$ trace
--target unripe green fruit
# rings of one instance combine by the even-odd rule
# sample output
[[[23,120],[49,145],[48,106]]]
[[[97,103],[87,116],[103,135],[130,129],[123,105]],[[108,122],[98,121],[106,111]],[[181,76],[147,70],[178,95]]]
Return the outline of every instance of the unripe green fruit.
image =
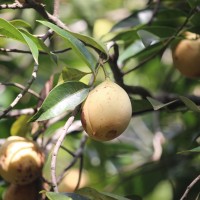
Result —
[[[130,121],[132,114],[132,108],[131,103],[129,97],[123,88],[108,79],[102,83],[92,90],[89,94],[83,106],[82,110],[81,119],[83,127],[88,135],[92,138],[96,140],[102,141],[106,141],[111,140],[117,137],[124,132],[128,125]]]
[[[0,148],[0,175],[8,182],[20,185],[24,185],[32,182],[41,175],[41,171],[43,166],[44,160],[44,156],[41,150],[38,145],[34,142],[25,138],[17,136],[10,136]]]
[[[191,78],[200,77],[200,39],[194,40],[185,39],[181,41],[180,41],[177,45],[172,51],[172,56],[174,65],[180,72],[181,73],[187,77]]]

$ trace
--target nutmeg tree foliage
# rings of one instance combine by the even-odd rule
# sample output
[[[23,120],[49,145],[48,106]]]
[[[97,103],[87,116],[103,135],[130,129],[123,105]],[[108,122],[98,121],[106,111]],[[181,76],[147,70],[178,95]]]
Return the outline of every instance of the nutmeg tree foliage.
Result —
[[[30,199],[26,196],[42,191],[40,198],[53,200],[84,199],[120,200],[125,199],[140,200],[156,200],[199,199],[200,171],[199,145],[200,141],[199,115],[200,95],[199,79],[200,59],[200,44],[199,40],[200,28],[200,0],[142,0],[138,1],[124,0],[109,1],[103,0],[68,1],[60,0],[44,1],[28,0],[21,0],[15,1],[1,0],[0,5],[0,128],[1,146],[11,136],[24,137],[37,143],[46,157],[40,178],[30,185],[21,186],[17,184],[9,183],[1,176],[0,193],[1,199]],[[132,107],[132,117],[126,130],[118,137],[109,141],[97,141],[87,135],[81,122],[82,107],[90,91],[108,78],[126,91],[131,101]],[[99,109],[94,108],[103,97],[101,96],[86,105],[92,110],[98,110],[98,117],[106,121],[102,111],[102,117]],[[115,103],[115,98],[112,105],[103,105],[108,111],[112,108],[113,119],[120,119],[114,109]],[[183,40],[187,40],[185,47],[177,50]],[[1,166],[6,163],[1,157]],[[17,157],[17,152],[11,150],[13,154]],[[107,96],[112,99],[112,92]],[[116,106],[124,104],[117,102]],[[106,127],[100,129],[106,132]],[[16,191],[22,191],[18,196]],[[22,155],[20,159],[26,159]]]

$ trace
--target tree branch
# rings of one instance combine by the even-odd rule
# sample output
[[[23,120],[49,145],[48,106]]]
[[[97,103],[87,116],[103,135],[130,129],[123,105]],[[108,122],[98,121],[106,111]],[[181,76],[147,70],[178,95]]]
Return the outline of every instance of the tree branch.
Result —
[[[38,65],[36,64],[35,63],[31,77],[28,82],[26,87],[24,87],[24,88],[18,95],[6,110],[5,110],[1,113],[0,114],[0,119],[1,119],[6,116],[6,115],[9,111],[13,109],[19,101],[26,93],[29,89],[36,78],[37,77]]]
[[[198,175],[188,186],[182,197],[179,199],[182,200],[186,199],[187,196],[190,190],[200,179],[200,175]]]
[[[24,90],[26,88],[24,86],[18,83],[5,82],[7,83],[2,82],[2,84],[0,81],[0,85],[10,86],[14,86],[20,89]],[[29,89],[26,91],[39,99],[44,100],[42,99],[41,99],[40,95],[34,91],[30,89]]]
[[[78,110],[78,107],[77,107],[72,114],[71,118],[70,116],[66,123],[64,127],[63,126],[63,131],[62,131],[60,136],[53,150],[51,164],[51,177],[53,190],[56,192],[58,192],[57,180],[56,175],[56,165],[57,155],[60,147],[64,139],[67,134],[67,131],[73,122],[75,118],[75,116]]]

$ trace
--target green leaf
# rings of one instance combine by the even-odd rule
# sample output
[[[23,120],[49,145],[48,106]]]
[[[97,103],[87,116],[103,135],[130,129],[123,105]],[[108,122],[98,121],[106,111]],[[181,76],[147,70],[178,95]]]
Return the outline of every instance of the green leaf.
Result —
[[[200,151],[200,146],[189,150],[185,150],[180,152],[178,152],[178,154],[189,153],[190,152],[195,153],[199,153]]]
[[[116,200],[116,198],[110,197],[101,193],[94,189],[93,188],[85,187],[86,188],[82,188],[76,191],[76,193],[84,196],[90,199],[91,200]]]
[[[141,30],[145,31],[144,30],[149,32],[159,37],[159,38],[163,38],[162,39],[170,37],[174,35],[176,31],[176,28],[174,28],[166,26],[145,26],[141,27],[138,31],[143,31]]]
[[[104,53],[107,54],[107,52],[106,48],[101,42],[94,39],[94,38],[81,34],[68,31],[74,36],[88,45],[92,46]]]
[[[36,63],[37,64],[38,64],[38,60],[39,52],[37,46],[31,39],[32,38],[29,38],[26,34],[22,33],[21,33],[30,49],[32,53],[32,55]]]
[[[141,100],[136,99],[132,99],[131,97],[131,101],[133,109],[133,114],[136,114],[142,112],[148,111],[153,109],[152,105],[151,104],[148,100],[144,99],[139,99]]]
[[[87,96],[89,92],[89,88],[84,84],[80,82],[63,82],[65,83],[59,85],[52,89],[52,90],[44,101],[41,107],[37,113],[32,117],[30,121],[41,121],[49,119],[59,115],[65,112],[74,110],[76,106],[77,106],[83,102]]]
[[[81,195],[74,193],[63,193],[67,196],[70,197],[74,200],[91,200]]]
[[[148,101],[150,102],[154,109],[154,110],[158,110],[172,104],[178,100],[176,100],[172,101],[164,104],[158,101],[157,100],[150,97],[147,97]]]
[[[70,197],[68,197],[63,194],[52,192],[47,192],[45,193],[48,199],[51,200],[74,200]]]
[[[25,137],[28,132],[29,134],[30,128],[30,124],[28,124],[28,120],[30,119],[30,115],[22,115],[12,124],[10,132],[11,135],[16,136],[14,135]]]
[[[25,22],[27,21],[16,19],[18,20],[14,20],[10,21],[11,24],[16,27],[20,27],[23,28],[21,27],[25,28],[29,28],[30,30],[31,26],[29,23]]]
[[[0,19],[0,27],[1,29],[0,34],[5,35],[3,36],[9,37],[13,39],[15,39],[19,41],[28,45],[29,49],[30,49],[34,59],[37,64],[38,64],[38,58],[39,52],[36,44],[26,35],[22,33],[9,22],[1,18]],[[8,35],[5,33],[9,33]],[[3,29],[5,30],[2,30]]]
[[[19,31],[19,30],[15,28],[12,24],[2,18],[0,18],[0,28],[4,29],[5,31],[11,33],[9,34],[13,36],[12,38],[16,39],[24,43],[26,43],[25,39],[23,37]]]
[[[44,41],[42,41],[38,38],[34,36],[25,30],[21,29],[19,29],[21,33],[25,34],[25,35],[31,39],[37,46],[38,49],[41,50],[42,50],[48,53],[49,55],[50,53],[49,48],[42,42]]]
[[[85,63],[89,66],[93,73],[95,73],[96,60],[95,60],[93,56],[87,49],[83,43],[74,36],[68,31],[64,30],[53,24],[49,22],[43,21],[37,21],[39,22],[46,26],[50,28],[59,35],[65,39],[65,40],[68,44],[76,53]]]
[[[137,32],[143,43],[145,47],[147,47],[158,42],[159,41],[159,37],[152,33],[148,31],[144,30],[138,30],[138,32]]]
[[[196,148],[189,150],[191,152],[200,152],[200,147],[196,147]]]
[[[200,109],[194,102],[187,98],[183,96],[179,96],[180,100],[191,110],[195,112],[200,112]]]
[[[77,81],[79,80],[86,75],[90,73],[86,73],[74,68],[65,67],[63,68],[58,81],[58,84],[60,84],[64,82],[71,81]]]
[[[103,192],[101,193],[107,196],[115,198],[117,200],[130,200],[130,199],[116,195],[111,193]]]

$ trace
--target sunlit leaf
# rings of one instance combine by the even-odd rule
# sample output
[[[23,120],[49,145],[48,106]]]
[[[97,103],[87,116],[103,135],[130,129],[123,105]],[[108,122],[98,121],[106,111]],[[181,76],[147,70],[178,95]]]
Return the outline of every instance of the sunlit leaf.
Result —
[[[89,91],[89,88],[84,84],[80,82],[64,82],[64,83],[57,86],[53,89],[51,91],[47,97],[44,101],[41,107],[37,113],[32,117],[31,121],[40,121],[49,119],[59,115],[65,112],[74,110],[76,106],[77,106],[83,102],[87,96]]]
[[[96,61],[94,57],[80,40],[79,40],[68,31],[64,30],[53,24],[49,22],[43,21],[37,21],[39,22],[50,28],[54,31],[59,35],[64,38],[67,43],[68,43],[69,47],[71,47],[78,56],[83,59],[84,62],[89,66],[93,73],[95,73],[95,71]]]
[[[30,49],[32,53],[32,55],[36,63],[37,64],[38,64],[38,60],[39,52],[37,46],[33,41],[34,40],[30,40],[32,39],[26,35],[27,34],[21,33]]]
[[[19,29],[21,33],[25,34],[25,35],[31,39],[37,46],[38,49],[41,50],[42,50],[50,54],[49,48],[38,38],[34,36],[28,32],[22,29]]]
[[[10,23],[7,21],[1,18],[0,19],[0,28],[2,29],[4,29],[5,33],[9,33],[9,35],[6,35],[4,36],[9,37],[17,40],[28,45],[28,46],[31,51],[33,57],[36,63],[38,63],[38,58],[39,52],[37,46],[31,39],[31,38],[26,35],[22,33]],[[0,34],[4,34],[3,30],[2,31],[1,29]]]

